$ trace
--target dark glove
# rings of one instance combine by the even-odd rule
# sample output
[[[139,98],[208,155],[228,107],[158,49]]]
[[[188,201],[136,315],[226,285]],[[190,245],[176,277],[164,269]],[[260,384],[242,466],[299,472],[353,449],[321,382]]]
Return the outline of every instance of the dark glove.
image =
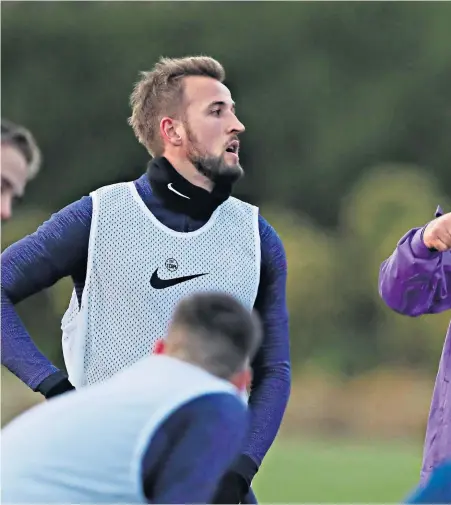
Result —
[[[237,461],[221,480],[212,502],[214,504],[239,504],[243,502],[245,497],[249,491],[252,480],[258,469],[257,464],[248,456],[242,454]]]
[[[71,391],[75,389],[73,385],[69,381],[67,375],[61,371],[57,371],[49,376],[41,382],[37,388],[38,393],[39,392],[47,399],[60,395],[66,392]]]
[[[212,502],[214,504],[240,504],[249,489],[249,487],[243,477],[233,471],[229,471],[221,480],[220,483]]]

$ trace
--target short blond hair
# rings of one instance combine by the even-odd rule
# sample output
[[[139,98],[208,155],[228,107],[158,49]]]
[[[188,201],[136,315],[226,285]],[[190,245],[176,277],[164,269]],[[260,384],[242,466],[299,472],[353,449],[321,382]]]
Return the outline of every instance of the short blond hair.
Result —
[[[225,71],[222,65],[213,58],[205,56],[190,56],[181,58],[161,58],[151,71],[141,72],[141,78],[135,85],[130,98],[132,113],[129,122],[139,142],[144,145],[150,154],[154,156],[161,156],[164,148],[159,132],[159,124],[163,116],[179,117],[183,101],[183,78],[190,76],[204,76],[213,78],[222,83],[225,79]]]
[[[28,129],[2,117],[1,122],[1,143],[16,148],[24,157],[27,163],[28,172],[27,179],[30,180],[34,178],[39,171],[42,161],[41,153],[34,137]]]

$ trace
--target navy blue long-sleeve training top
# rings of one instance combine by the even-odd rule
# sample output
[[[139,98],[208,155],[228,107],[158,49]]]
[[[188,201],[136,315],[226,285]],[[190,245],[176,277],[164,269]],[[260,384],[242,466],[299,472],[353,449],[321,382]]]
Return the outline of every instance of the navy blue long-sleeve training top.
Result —
[[[54,214],[33,233],[7,248],[2,255],[2,364],[35,391],[41,382],[59,370],[37,349],[16,313],[14,305],[28,297],[54,284],[63,277],[72,277],[77,294],[80,300],[85,281],[92,208],[91,196],[86,196]],[[264,328],[264,338],[263,343],[253,363],[253,385],[249,401],[251,417],[249,435],[244,452],[258,467],[277,434],[289,398],[291,375],[289,349],[288,314],[286,304],[286,278],[287,274],[286,257],[282,243],[276,231],[259,215],[259,226],[261,242],[261,277],[255,308],[261,316]],[[178,232],[190,232],[199,229],[207,221],[193,219],[188,216],[168,209],[152,190],[148,178],[145,174],[134,182],[139,194],[150,211],[166,226]]]
[[[143,491],[149,502],[158,503],[190,503],[211,502],[222,472],[239,452],[247,424],[246,413],[230,394],[213,394],[190,401],[179,409],[162,424],[148,443],[141,465]],[[208,423],[198,422],[202,419],[208,419]],[[203,464],[193,464],[194,461]]]

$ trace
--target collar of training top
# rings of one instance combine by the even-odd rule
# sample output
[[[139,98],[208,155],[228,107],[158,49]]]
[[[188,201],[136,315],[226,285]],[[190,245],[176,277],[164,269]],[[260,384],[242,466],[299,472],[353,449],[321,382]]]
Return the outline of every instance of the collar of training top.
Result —
[[[216,185],[211,193],[199,187],[192,184],[179,174],[167,159],[163,157],[151,159],[147,168],[147,173],[150,185],[153,192],[158,198],[162,200],[165,206],[171,210],[185,214],[194,219],[208,219],[217,207],[229,198],[232,188],[232,184]]]

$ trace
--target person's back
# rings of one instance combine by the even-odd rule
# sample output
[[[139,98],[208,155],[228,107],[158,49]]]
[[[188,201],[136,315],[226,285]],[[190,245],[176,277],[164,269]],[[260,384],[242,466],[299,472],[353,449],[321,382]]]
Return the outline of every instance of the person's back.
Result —
[[[147,503],[208,502],[212,497],[219,480],[240,452],[247,429],[248,410],[240,394],[247,383],[241,368],[258,345],[259,337],[249,323],[251,316],[237,301],[232,300],[232,314],[224,302],[228,297],[215,294],[197,296],[180,304],[179,313],[163,345],[167,354],[147,357],[102,383],[67,394],[40,405],[13,421],[2,430],[2,503]],[[238,350],[240,332],[252,333]],[[209,334],[212,347],[206,349],[200,345]],[[241,319],[233,312],[239,306]],[[227,342],[226,333],[232,334],[232,341]]]
[[[145,501],[141,488],[141,468],[148,441],[161,423],[181,406],[201,396],[215,394],[226,394],[233,397],[231,404],[242,417],[241,427],[245,418],[246,406],[236,393],[236,388],[230,383],[215,377],[199,368],[168,356],[152,356],[143,360],[106,382],[75,393],[71,393],[39,406],[6,427],[2,436],[2,503],[48,502],[97,503],[141,503]],[[214,398],[211,402],[211,409],[215,409]]]

